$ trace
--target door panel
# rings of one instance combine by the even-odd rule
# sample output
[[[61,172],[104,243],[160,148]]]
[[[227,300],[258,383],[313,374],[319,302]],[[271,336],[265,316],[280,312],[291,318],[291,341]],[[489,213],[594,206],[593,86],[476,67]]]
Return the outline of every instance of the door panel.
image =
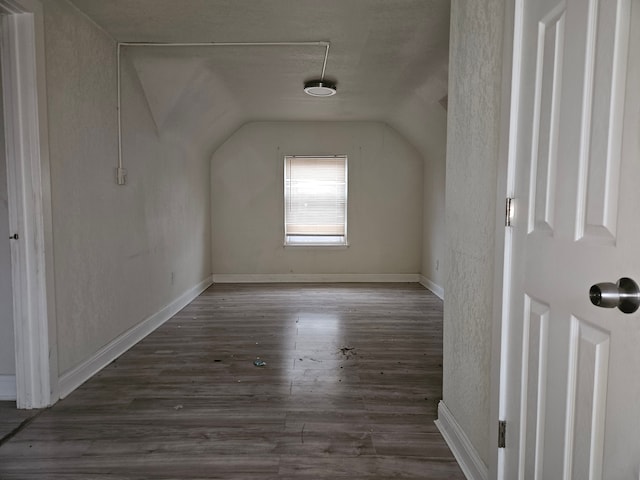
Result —
[[[525,478],[539,479],[542,471],[545,408],[546,402],[549,306],[525,295],[524,323],[522,349],[523,358],[521,403],[520,408],[521,436],[520,445],[520,461],[523,465]]]
[[[564,4],[557,6],[549,15],[539,21],[537,45],[537,54],[535,74],[536,79],[533,106],[533,120],[530,185],[529,234],[534,230],[553,233],[557,170],[557,155],[559,100],[559,95],[562,78],[562,63],[565,11]]]
[[[512,223],[511,262],[505,275],[508,310],[505,373],[506,395],[502,410],[509,432],[502,469],[504,479],[597,479],[638,478],[640,466],[640,311],[627,316],[616,309],[607,310],[590,305],[588,293],[592,284],[627,276],[640,281],[640,187],[640,100],[639,1],[626,0],[521,0],[522,26],[516,28],[514,63],[519,73],[512,122],[511,167],[516,213]]]
[[[565,469],[572,468],[565,473],[565,478],[602,478],[602,461],[604,441],[604,426],[609,355],[609,333],[601,330],[575,317],[571,317],[571,324],[569,352],[568,395],[566,427],[567,435],[565,457]]]
[[[624,90],[626,75],[628,37],[629,33],[628,23],[630,6],[629,0],[614,2],[590,0],[588,4],[588,25],[585,35],[585,62],[580,147],[580,174],[578,178],[578,204],[576,238],[611,244],[615,243],[616,232],[621,143]]]

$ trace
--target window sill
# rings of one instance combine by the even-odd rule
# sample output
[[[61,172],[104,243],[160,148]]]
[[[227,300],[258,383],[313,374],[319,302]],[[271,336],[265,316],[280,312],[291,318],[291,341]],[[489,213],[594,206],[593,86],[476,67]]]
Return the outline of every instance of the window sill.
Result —
[[[285,236],[284,247],[333,247],[344,248],[348,247],[347,239],[341,235],[314,235],[290,235]]]
[[[303,248],[307,247],[316,248],[342,249],[346,249],[350,247],[348,243],[339,244],[333,243],[286,243],[282,246],[285,248]]]

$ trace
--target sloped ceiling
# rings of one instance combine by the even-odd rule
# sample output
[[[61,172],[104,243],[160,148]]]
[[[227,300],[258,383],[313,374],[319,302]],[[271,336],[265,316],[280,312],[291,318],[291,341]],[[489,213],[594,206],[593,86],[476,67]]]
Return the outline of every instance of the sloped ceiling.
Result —
[[[176,128],[181,122],[206,124],[232,108],[237,123],[259,120],[374,120],[408,125],[412,119],[401,118],[408,104],[438,102],[446,93],[449,20],[449,0],[198,0],[71,0],[74,5],[119,42],[277,42],[330,41],[331,45],[325,77],[337,83],[338,94],[329,98],[311,98],[302,91],[304,81],[320,77],[325,48],[320,46],[182,47],[123,47],[123,56],[136,70],[158,129]],[[216,144],[215,136],[206,135],[207,141]]]

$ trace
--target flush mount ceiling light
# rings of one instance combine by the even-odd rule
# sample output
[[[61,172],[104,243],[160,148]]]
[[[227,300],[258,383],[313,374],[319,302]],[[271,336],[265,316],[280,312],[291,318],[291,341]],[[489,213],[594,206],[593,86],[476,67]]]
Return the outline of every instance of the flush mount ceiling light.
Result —
[[[304,92],[309,95],[315,97],[329,97],[335,95],[337,90],[336,83],[325,80],[325,74],[329,51],[330,43],[327,41],[325,48],[325,52],[321,75],[319,79],[305,82],[304,87]]]
[[[305,93],[311,96],[318,97],[328,97],[336,94],[336,88],[335,84],[325,81],[317,80],[313,80],[305,83],[304,88]]]

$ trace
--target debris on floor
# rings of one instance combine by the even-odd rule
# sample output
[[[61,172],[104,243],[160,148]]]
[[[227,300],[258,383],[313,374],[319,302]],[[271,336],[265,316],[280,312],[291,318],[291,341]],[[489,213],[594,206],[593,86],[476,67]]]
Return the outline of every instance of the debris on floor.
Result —
[[[266,366],[266,362],[262,360],[258,359],[257,359],[252,363],[257,367],[261,367]]]
[[[351,356],[353,356],[357,355],[357,354],[354,347],[348,347],[346,346],[339,349],[342,354],[347,359],[351,358]]]
[[[179,404],[175,406],[174,409],[174,410],[178,411],[176,410],[180,410],[184,408],[182,404]]]

